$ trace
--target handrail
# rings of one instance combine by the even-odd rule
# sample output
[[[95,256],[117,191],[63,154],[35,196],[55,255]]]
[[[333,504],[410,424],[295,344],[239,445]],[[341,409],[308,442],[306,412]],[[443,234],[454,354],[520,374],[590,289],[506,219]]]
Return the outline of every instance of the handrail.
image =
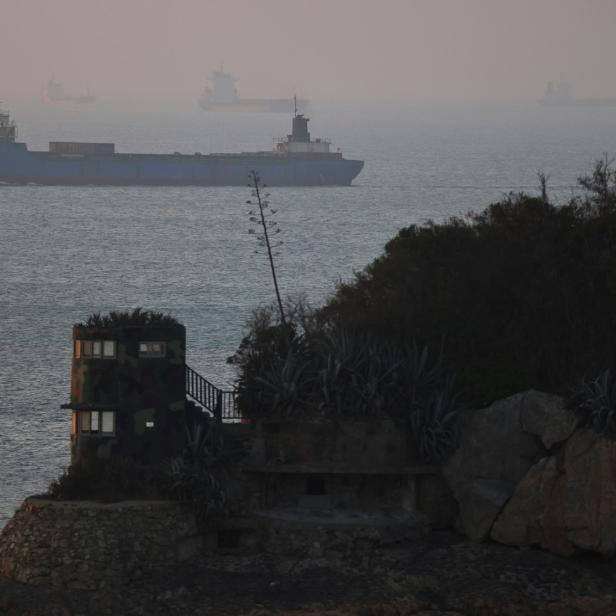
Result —
[[[185,364],[186,395],[193,399],[207,410],[212,413],[217,421],[236,419],[240,418],[235,391],[227,390],[221,390],[210,382],[189,366]]]

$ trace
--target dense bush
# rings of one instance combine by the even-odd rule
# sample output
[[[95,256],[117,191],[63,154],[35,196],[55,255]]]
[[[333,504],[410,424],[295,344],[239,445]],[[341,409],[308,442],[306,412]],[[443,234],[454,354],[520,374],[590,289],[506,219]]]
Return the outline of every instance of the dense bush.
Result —
[[[168,480],[168,494],[179,501],[188,503],[193,509],[198,520],[203,523],[210,517],[225,513],[227,504],[228,453],[225,449],[223,436],[218,424],[213,421],[200,421],[186,427],[186,444],[181,454],[169,460],[165,466],[165,475]]]
[[[372,333],[330,324],[300,304],[299,308],[287,305],[286,331],[273,307],[256,311],[247,336],[232,361],[239,367],[238,391],[240,407],[244,414],[253,417],[265,416],[288,417],[306,413],[321,414],[331,417],[369,417],[388,416],[407,421],[421,457],[426,461],[439,461],[455,446],[457,439],[457,399],[453,391],[453,377],[444,365],[442,353],[430,354],[429,348],[383,341]]]
[[[78,464],[69,466],[59,477],[50,484],[47,494],[50,498],[61,500],[98,500],[106,502],[112,502],[130,499],[154,499],[164,497],[166,482],[163,470],[159,465],[143,465],[131,459],[118,457],[107,460],[91,461],[87,464]]]
[[[160,312],[145,310],[139,307],[131,311],[112,311],[108,314],[94,313],[89,316],[82,325],[86,327],[107,328],[111,328],[137,326],[174,326],[180,324],[173,316]]]
[[[579,179],[583,194],[560,206],[550,203],[544,190],[539,198],[515,193],[479,213],[449,220],[441,224],[413,225],[400,231],[385,247],[385,253],[347,283],[340,284],[320,315],[322,320],[372,334],[377,340],[408,344],[414,340],[432,346],[445,340],[447,355],[457,373],[457,381],[469,403],[479,405],[531,387],[562,393],[583,374],[596,374],[605,365],[616,365],[616,174],[607,159],[598,162],[591,176]]]

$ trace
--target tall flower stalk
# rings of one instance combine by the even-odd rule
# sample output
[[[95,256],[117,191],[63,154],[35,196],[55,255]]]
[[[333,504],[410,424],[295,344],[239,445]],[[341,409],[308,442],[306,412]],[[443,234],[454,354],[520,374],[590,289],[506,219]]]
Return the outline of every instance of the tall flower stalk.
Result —
[[[251,195],[255,201],[249,199],[246,203],[250,205],[257,205],[258,210],[249,210],[250,221],[260,226],[262,232],[258,233],[254,228],[249,229],[249,233],[256,234],[260,247],[266,249],[269,262],[277,300],[281,321],[284,330],[288,335],[286,321],[274,263],[274,256],[280,254],[274,251],[284,243],[280,240],[272,240],[272,237],[281,232],[277,222],[272,217],[278,210],[270,209],[268,199],[269,193],[262,194],[262,190],[267,187],[261,183],[259,174],[254,170],[249,174],[250,182],[249,186],[252,190]],[[258,250],[254,252],[258,255]]]

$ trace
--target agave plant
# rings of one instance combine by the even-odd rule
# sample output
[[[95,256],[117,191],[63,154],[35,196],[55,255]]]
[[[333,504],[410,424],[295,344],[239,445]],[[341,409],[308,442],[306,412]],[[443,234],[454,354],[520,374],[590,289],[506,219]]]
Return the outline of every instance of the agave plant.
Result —
[[[420,458],[425,462],[436,463],[443,461],[456,446],[458,441],[458,425],[459,409],[457,395],[453,393],[454,378],[450,377],[446,379],[442,388],[435,391],[425,399],[415,403],[411,409],[409,416],[412,436],[416,444]]]
[[[307,395],[307,385],[309,381],[307,369],[310,364],[290,348],[285,358],[275,358],[268,368],[259,376],[255,376],[255,381],[262,386],[262,401],[271,412],[285,416],[293,414],[305,406]]]
[[[222,434],[214,421],[200,421],[186,427],[186,440],[184,450],[180,455],[169,460],[167,467],[167,475],[170,482],[170,494],[181,501],[191,503],[198,519],[203,522],[213,515],[223,513],[227,502],[225,485],[226,473],[223,455],[224,443]]]
[[[572,405],[583,425],[588,426],[596,432],[610,439],[616,439],[616,380],[609,369],[607,369],[594,379],[581,383],[574,395],[572,401]]]

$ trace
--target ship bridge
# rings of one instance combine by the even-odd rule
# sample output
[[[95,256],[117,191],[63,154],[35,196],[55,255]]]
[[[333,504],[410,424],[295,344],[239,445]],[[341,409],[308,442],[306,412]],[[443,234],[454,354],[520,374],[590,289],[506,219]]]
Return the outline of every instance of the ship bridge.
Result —
[[[296,114],[293,118],[292,129],[292,133],[285,138],[280,138],[275,140],[275,152],[281,154],[295,153],[304,154],[329,154],[331,143],[329,139],[318,138],[313,141],[308,130],[308,125],[309,119],[302,114]]]

